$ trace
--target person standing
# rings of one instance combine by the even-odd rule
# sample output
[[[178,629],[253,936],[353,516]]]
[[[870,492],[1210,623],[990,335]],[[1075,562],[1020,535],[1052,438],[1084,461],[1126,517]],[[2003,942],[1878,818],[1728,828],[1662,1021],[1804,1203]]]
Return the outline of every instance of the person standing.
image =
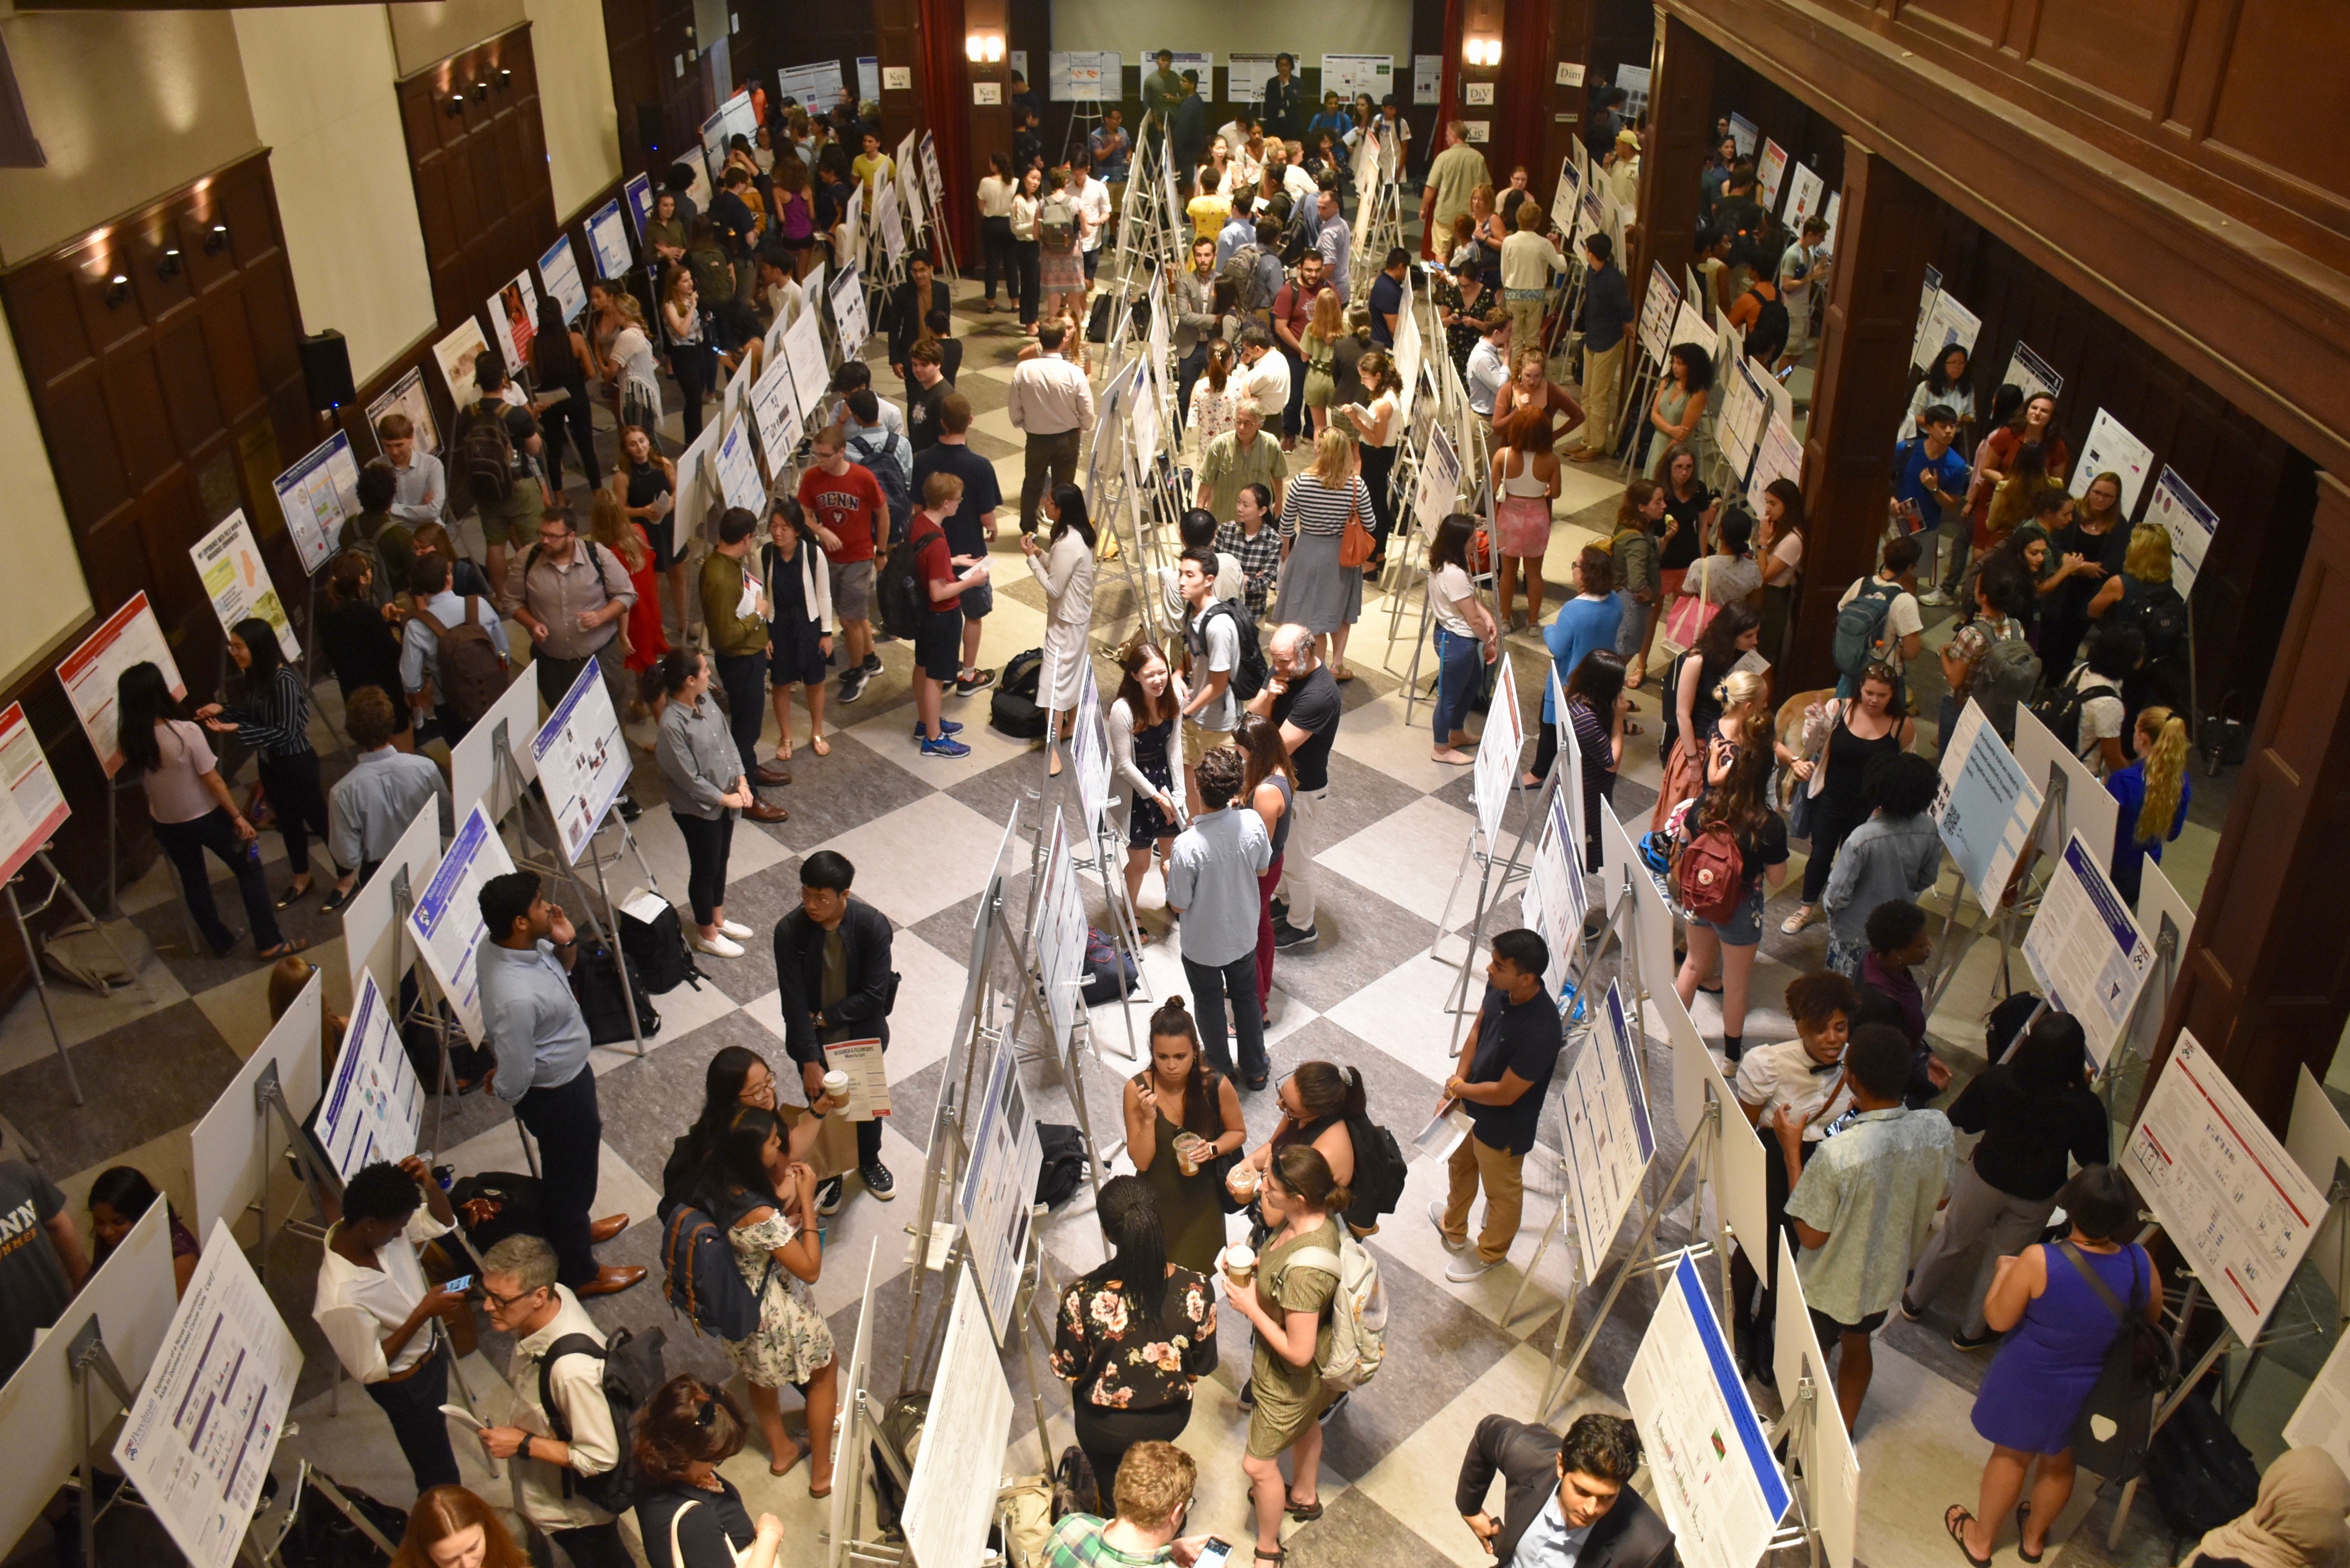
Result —
[[[1146,132],[1166,133],[1174,109],[1185,95],[1185,83],[1173,70],[1173,53],[1162,47],[1153,57],[1155,69],[1140,83],[1140,93],[1145,110],[1143,127]]]
[[[940,708],[944,691],[951,684],[962,695],[988,684],[975,674],[966,688],[959,660],[964,639],[961,597],[970,589],[987,586],[990,567],[986,556],[956,556],[943,529],[944,520],[959,507],[964,486],[961,477],[941,471],[925,480],[921,505],[912,518],[910,537],[916,544],[917,628],[914,642],[914,688],[917,719],[914,734],[923,755],[957,759],[969,755],[969,746],[951,738],[962,726],[942,719]]]
[[[1234,516],[1239,491],[1252,484],[1264,484],[1274,495],[1276,512],[1287,476],[1280,445],[1263,434],[1266,419],[1254,400],[1243,399],[1233,411],[1233,429],[1205,442],[1198,474],[1198,505],[1220,520]]]
[[[1274,896],[1274,940],[1279,950],[1318,942],[1314,857],[1323,844],[1316,822],[1329,797],[1328,761],[1344,708],[1334,675],[1316,657],[1312,636],[1304,626],[1286,624],[1277,628],[1266,645],[1270,670],[1265,688],[1248,705],[1248,711],[1266,716],[1277,723],[1295,770],[1295,819],[1284,857],[1284,872]]]
[[[1259,109],[1264,133],[1269,141],[1291,142],[1301,135],[1305,126],[1299,111],[1305,102],[1302,81],[1295,77],[1295,57],[1285,52],[1276,55],[1274,76],[1263,80]]]
[[[1128,1080],[1121,1096],[1128,1151],[1153,1209],[1165,1258],[1178,1266],[1211,1275],[1224,1239],[1222,1171],[1245,1140],[1244,1120],[1233,1082],[1209,1064],[1191,1015],[1180,996],[1171,996],[1152,1013],[1149,1022],[1149,1065]],[[1104,1215],[1108,1214],[1108,1186],[1104,1187]]]
[[[1431,161],[1427,171],[1421,202],[1424,257],[1441,263],[1451,259],[1437,249],[1452,232],[1455,220],[1471,213],[1471,195],[1479,185],[1490,183],[1491,173],[1482,151],[1468,141],[1468,127],[1463,120],[1451,119],[1443,128],[1443,146]]]
[[[1885,665],[1865,665],[1854,699],[1832,698],[1821,705],[1820,744],[1816,754],[1773,741],[1776,755],[1809,799],[1810,845],[1799,908],[1780,924],[1783,934],[1796,935],[1815,919],[1840,849],[1847,836],[1870,818],[1876,792],[1868,786],[1881,761],[1905,753],[1914,739],[1914,722],[1892,708],[1895,677]],[[1915,890],[1907,885],[1884,896],[1907,898]],[[1904,793],[1905,816],[1916,810]],[[1863,922],[1872,903],[1856,911]],[[1854,950],[1851,962],[1857,967],[1859,953]]]
[[[1324,1156],[1308,1143],[1287,1146],[1270,1160],[1259,1190],[1259,1207],[1268,1230],[1252,1281],[1241,1284],[1226,1274],[1232,1305],[1254,1330],[1251,1415],[1243,1464],[1255,1512],[1257,1560],[1280,1563],[1279,1532],[1285,1516],[1305,1523],[1322,1517],[1317,1475],[1324,1445],[1319,1417],[1333,1401],[1318,1371],[1337,1287],[1342,1217],[1354,1199],[1348,1186],[1336,1179]],[[1284,1452],[1292,1454],[1294,1474],[1284,1486],[1278,1461]]]
[[[235,625],[227,640],[231,658],[243,672],[245,700],[234,705],[207,704],[197,710],[198,719],[215,733],[232,735],[257,751],[257,771],[285,846],[293,879],[276,905],[284,909],[307,896],[312,886],[307,841],[313,830],[328,847],[339,885],[347,877],[344,863],[335,857],[327,800],[320,784],[319,760],[309,738],[310,706],[307,684],[300,671],[286,661],[276,631],[267,621],[249,617]]]
[[[394,411],[377,421],[376,430],[384,462],[390,464],[398,483],[395,496],[387,509],[392,519],[408,525],[441,521],[447,505],[448,491],[443,463],[438,455],[420,449],[413,422],[408,415]]]
[[[782,1522],[772,1513],[761,1513],[754,1523],[735,1484],[718,1473],[717,1466],[741,1451],[747,1435],[741,1412],[723,1387],[681,1373],[656,1390],[642,1409],[632,1444],[632,1461],[645,1489],[636,1506],[640,1538],[650,1568],[775,1568],[785,1535]]]
[[[590,1220],[598,1179],[602,1127],[594,1075],[588,1065],[590,1033],[568,979],[577,957],[577,932],[561,908],[546,901],[536,872],[515,870],[484,883],[478,898],[487,934],[476,950],[477,981],[484,1028],[497,1059],[492,1082],[496,1092],[539,1143],[544,1221],[568,1291],[586,1296],[614,1293],[643,1280],[644,1266],[598,1265],[591,1249],[627,1227],[626,1214]]]
[[[442,1321],[464,1313],[464,1295],[426,1282],[417,1248],[455,1228],[450,1199],[419,1157],[411,1155],[396,1164],[376,1161],[354,1172],[342,1191],[340,1216],[325,1236],[312,1314],[345,1372],[361,1385],[389,1419],[419,1494],[437,1486],[457,1486],[462,1479],[441,1407],[448,1397],[447,1334]]]
[[[889,504],[873,472],[847,458],[846,435],[837,424],[820,425],[809,438],[813,461],[801,477],[796,501],[818,528],[837,537],[837,545],[827,546],[830,597],[839,619],[846,662],[841,678],[841,701],[856,702],[882,665],[874,649],[870,615],[878,554],[886,550],[889,524]]]
[[[688,888],[694,931],[690,940],[695,950],[727,959],[743,955],[740,940],[754,934],[751,928],[726,919],[723,913],[726,871],[733,826],[733,810],[748,808],[757,801],[739,763],[739,752],[714,701],[707,701],[711,680],[707,659],[692,649],[669,651],[646,675],[646,704],[658,711],[657,757],[671,795],[672,817],[685,844],[689,864]],[[750,711],[760,712],[754,699]]]
[[[1016,308],[1020,295],[1014,248],[1011,210],[1018,187],[1008,155],[1001,151],[990,154],[990,173],[980,181],[977,194],[982,225],[983,299],[981,309],[991,312],[997,310],[996,291],[999,273],[1007,286],[1013,306]]]
[[[1361,616],[1364,579],[1361,568],[1340,564],[1346,527],[1350,515],[1370,528],[1378,514],[1367,485],[1356,471],[1356,443],[1343,430],[1326,429],[1317,441],[1314,465],[1290,483],[1282,522],[1290,541],[1290,558],[1274,614],[1283,621],[1302,624],[1318,640],[1325,636],[1331,638],[1333,679],[1350,681],[1354,676],[1345,664],[1346,647],[1352,626]]]
[[[533,670],[540,697],[550,709],[558,706],[588,662],[598,663],[619,711],[625,709],[623,691],[624,650],[619,629],[636,601],[637,592],[620,558],[577,535],[567,499],[545,507],[537,523],[536,542],[515,559],[505,576],[498,607],[532,638]]]
[[[1326,173],[1323,178],[1333,182],[1321,184],[1316,198],[1318,223],[1312,242],[1315,253],[1321,261],[1325,285],[1336,294],[1342,306],[1348,301],[1353,233],[1342,213],[1338,195],[1332,187],[1336,177]]]
[[[1089,666],[1088,639],[1097,567],[1096,557],[1097,535],[1087,517],[1083,493],[1074,485],[1059,488],[1052,498],[1055,519],[1047,547],[1039,545],[1034,535],[1023,534],[1019,542],[1028,567],[1047,597],[1044,675],[1050,679],[1040,693],[1055,718],[1057,733],[1067,735]],[[1048,760],[1048,774],[1057,776],[1063,765],[1057,750]],[[974,457],[974,466],[987,466],[992,482],[992,466]]]
[[[916,495],[923,493],[931,475],[949,472],[962,483],[957,505],[942,524],[951,556],[972,561],[986,559],[998,529],[997,512],[1003,501],[994,464],[967,444],[974,412],[966,396],[951,390],[937,403],[935,441],[915,457],[912,483]],[[994,606],[991,583],[967,585],[959,600],[963,618],[960,666],[952,687],[957,696],[972,696],[994,682],[995,673],[976,665],[985,619]],[[1023,534],[1024,545],[1034,536]]]
[[[768,619],[774,609],[753,556],[759,519],[747,509],[729,507],[721,517],[716,542],[703,562],[700,585],[703,620],[712,653],[717,680],[727,695],[727,725],[740,761],[743,792],[751,797],[743,809],[754,822],[778,823],[788,819],[788,811],[758,799],[755,787],[788,785],[792,774],[780,760],[764,765],[757,761],[757,745],[764,722],[764,701],[769,661]]]
[[[1512,323],[1511,348],[1513,361],[1529,348],[1544,348],[1542,332],[1551,275],[1570,273],[1572,265],[1543,233],[1545,215],[1537,203],[1527,202],[1520,203],[1513,220],[1514,230],[1501,246],[1503,291]]]
[[[812,749],[819,758],[831,753],[823,731],[825,684],[834,642],[829,570],[824,543],[827,537],[837,545],[837,539],[809,521],[800,504],[788,495],[770,497],[769,542],[761,547],[761,572],[770,600],[768,680],[779,730],[776,762],[788,763],[793,753],[793,723],[790,706],[790,688],[800,685],[808,711]]]
[[[1227,1002],[1231,1006],[1242,1083],[1253,1092],[1263,1089],[1270,1076],[1261,1013],[1257,1000],[1255,948],[1259,910],[1257,878],[1270,864],[1271,849],[1262,819],[1253,808],[1232,806],[1243,781],[1245,763],[1239,751],[1221,743],[1203,754],[1192,773],[1199,809],[1175,843],[1167,878],[1167,905],[1180,919],[1183,965],[1197,1012],[1205,1023],[1209,1055],[1219,1072],[1230,1077],[1234,1070],[1224,1028]],[[1186,561],[1186,578],[1197,569],[1197,562]]]
[[[1037,526],[1037,499],[1047,482],[1056,485],[1075,483],[1080,443],[1096,417],[1093,391],[1083,369],[1060,356],[1066,327],[1058,322],[1047,322],[1037,328],[1040,354],[1015,366],[1007,400],[1007,414],[1012,425],[1026,436],[1020,524],[1022,534],[1033,534]]]
[[[1305,431],[1305,384],[1311,355],[1306,341],[1313,334],[1315,302],[1322,290],[1320,256],[1309,250],[1299,259],[1294,279],[1284,284],[1274,294],[1270,324],[1289,370],[1290,394],[1282,417],[1282,444],[1284,452],[1294,451],[1298,438]],[[1328,400],[1326,396],[1321,406],[1326,410]],[[1323,371],[1326,381],[1326,363]]]
[[[888,298],[883,313],[890,369],[903,381],[909,409],[915,402],[919,389],[908,355],[915,343],[926,334],[928,317],[933,310],[951,311],[951,296],[946,281],[935,277],[929,259],[918,254],[908,262],[908,278]]]
[[[551,492],[562,491],[562,458],[567,442],[576,449],[578,467],[591,490],[600,488],[603,480],[595,445],[591,406],[586,383],[592,360],[582,334],[567,325],[560,299],[550,294],[541,296],[531,358],[539,396],[534,402],[535,412],[552,415],[542,423],[542,433]]]
[[[1465,725],[1485,667],[1499,657],[1499,628],[1474,591],[1467,568],[1467,556],[1475,523],[1470,514],[1453,513],[1438,526],[1429,546],[1427,595],[1434,624],[1434,649],[1439,663],[1438,694],[1432,715],[1432,761],[1448,765],[1469,765],[1474,759],[1461,748],[1473,745]]]
[[[1616,411],[1627,344],[1636,319],[1623,272],[1614,265],[1612,239],[1606,234],[1588,235],[1584,245],[1587,268],[1584,301],[1584,348],[1583,406],[1586,419],[1583,445],[1566,454],[1575,462],[1594,462],[1614,457]]]
[[[90,1270],[65,1195],[46,1175],[21,1160],[0,1158],[0,1217],[7,1224],[10,1241],[0,1251],[0,1380],[7,1379],[30,1354],[40,1333],[55,1324],[86,1280]]]
[[[1631,1419],[1596,1413],[1579,1417],[1563,1437],[1547,1428],[1492,1414],[1480,1422],[1464,1459],[1456,1490],[1456,1507],[1485,1551],[1515,1568],[1667,1568],[1675,1562],[1673,1532],[1629,1484],[1641,1463],[1642,1445]],[[1495,1520],[1484,1505],[1496,1475],[1505,1483],[1502,1519]]]
[[[452,797],[447,778],[432,760],[394,747],[391,701],[378,688],[364,688],[346,706],[345,724],[357,757],[353,766],[335,785],[331,796],[331,852],[336,862],[345,869],[321,908],[322,913],[337,913],[395,846],[400,836],[428,803],[437,803],[440,829],[444,836],[453,831]]]
[[[889,1038],[889,1015],[896,999],[899,977],[890,968],[892,936],[888,917],[849,893],[856,869],[837,851],[818,850],[801,862],[801,906],[778,920],[773,940],[787,1055],[800,1066],[807,1104],[816,1106],[823,1095],[826,1045],[876,1039],[886,1052]],[[894,1199],[894,1179],[880,1158],[882,1122],[875,1118],[856,1124],[860,1180],[870,1196],[884,1201]],[[835,1214],[843,1201],[844,1178],[833,1175],[817,1184],[818,1214]]]
[[[1862,977],[1872,946],[1868,933],[1877,910],[1885,903],[1908,900],[1932,888],[1939,874],[1942,847],[1930,808],[1939,788],[1939,770],[1924,757],[1904,752],[1873,763],[1865,770],[1855,820],[1836,851],[1835,867],[1824,884],[1821,901],[1830,925],[1827,966],[1856,981]],[[1815,856],[1823,831],[1814,819],[1814,836]],[[1878,683],[1864,683],[1865,692]]]
[[[515,1511],[531,1525],[549,1535],[576,1568],[630,1568],[633,1560],[612,1515],[578,1490],[577,1480],[608,1472],[619,1463],[626,1434],[617,1431],[602,1384],[606,1336],[571,1288],[558,1282],[556,1251],[538,1236],[517,1233],[498,1242],[483,1257],[481,1283],[491,1324],[515,1341],[506,1376],[514,1396],[510,1421],[478,1432],[483,1447],[493,1458],[511,1461]],[[546,1190],[554,1195],[551,1168]]]
[[[463,470],[485,546],[491,580],[504,581],[508,548],[524,549],[531,544],[537,520],[551,498],[541,478],[540,457],[545,446],[539,425],[527,408],[505,398],[508,376],[498,352],[484,351],[474,360],[478,401],[458,412],[451,443]]]
[[[1500,933],[1492,940],[1484,997],[1445,1089],[1447,1106],[1457,1102],[1473,1123],[1451,1157],[1448,1198],[1440,1204],[1431,1199],[1429,1213],[1447,1250],[1461,1254],[1446,1272],[1447,1280],[1466,1284],[1503,1261],[1519,1227],[1523,1205],[1523,1160],[1533,1146],[1544,1096],[1565,1041],[1560,1013],[1544,983],[1550,949],[1539,933],[1522,928]],[[1484,1220],[1472,1251],[1466,1233],[1470,1207],[1482,1185],[1486,1199]]]

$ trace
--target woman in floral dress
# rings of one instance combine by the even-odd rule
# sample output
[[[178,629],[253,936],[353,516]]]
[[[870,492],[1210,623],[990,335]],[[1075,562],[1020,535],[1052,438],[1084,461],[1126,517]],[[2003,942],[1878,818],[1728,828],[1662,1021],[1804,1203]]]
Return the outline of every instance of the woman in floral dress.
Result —
[[[785,1434],[777,1390],[788,1383],[804,1393],[808,1428],[811,1497],[829,1496],[834,1463],[830,1445],[837,1394],[836,1352],[829,1327],[807,1292],[822,1268],[813,1170],[804,1164],[786,1164],[781,1120],[770,1110],[744,1106],[710,1145],[697,1201],[727,1230],[743,1278],[761,1301],[760,1326],[744,1340],[723,1342],[727,1355],[749,1383],[753,1410],[769,1443],[771,1474],[783,1475],[799,1461],[803,1449]]]
[[[1096,1208],[1111,1256],[1104,1264],[1071,1283],[1060,1301],[1051,1367],[1070,1383],[1077,1441],[1091,1465],[1105,1505],[1123,1455],[1136,1442],[1174,1440],[1189,1424],[1192,1384],[1216,1370],[1218,1355],[1213,1288],[1201,1272],[1167,1262],[1155,1196],[1142,1178],[1120,1175],[1102,1186]]]

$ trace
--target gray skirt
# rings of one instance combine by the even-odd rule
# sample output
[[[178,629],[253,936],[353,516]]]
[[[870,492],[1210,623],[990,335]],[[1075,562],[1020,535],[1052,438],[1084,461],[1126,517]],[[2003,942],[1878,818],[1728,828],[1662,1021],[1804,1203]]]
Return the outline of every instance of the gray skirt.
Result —
[[[1299,534],[1281,573],[1278,599],[1272,618],[1278,623],[1301,625],[1315,635],[1326,634],[1358,620],[1362,610],[1363,579],[1361,567],[1341,567],[1338,558],[1343,535]]]

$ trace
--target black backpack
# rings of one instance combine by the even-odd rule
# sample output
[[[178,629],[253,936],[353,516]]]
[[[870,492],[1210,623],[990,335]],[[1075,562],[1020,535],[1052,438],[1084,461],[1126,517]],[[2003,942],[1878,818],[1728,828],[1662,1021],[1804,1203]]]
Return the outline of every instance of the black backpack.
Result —
[[[1790,332],[1790,317],[1784,300],[1774,296],[1766,299],[1757,295],[1759,308],[1756,319],[1747,331],[1745,345],[1747,358],[1769,369],[1784,350]]]
[[[1047,714],[1039,701],[1043,657],[1041,649],[1031,649],[1007,660],[990,699],[990,725],[1000,732],[1015,739],[1040,740],[1046,732]]]
[[[1269,677],[1269,665],[1262,648],[1255,621],[1239,599],[1225,599],[1212,602],[1201,619],[1201,638],[1204,654],[1206,620],[1220,611],[1231,617],[1238,639],[1239,655],[1229,678],[1229,689],[1238,702],[1245,703],[1253,700],[1263,690]]]
[[[2075,666],[2064,683],[2032,704],[2031,711],[2066,751],[2077,756],[2080,747],[2080,722],[2086,701],[2099,694],[2119,698],[2120,690],[2105,677],[2091,675],[2085,683],[2079,679],[2086,669],[2085,663]]]
[[[2188,615],[2186,602],[2174,587],[2167,583],[2148,586],[2126,579],[2125,594],[2132,614],[2130,623],[2141,633],[2147,660],[2171,659],[2184,653],[2188,645]]]
[[[385,1545],[396,1552],[406,1532],[408,1513],[359,1490],[330,1482],[342,1500],[341,1505],[330,1500],[318,1483],[329,1480],[321,1471],[311,1470],[301,1485],[286,1533],[272,1556],[286,1568],[380,1568],[392,1559]]]
[[[543,1217],[543,1193],[540,1179],[523,1173],[494,1171],[460,1178],[450,1189],[450,1199],[466,1240],[475,1252],[484,1252],[507,1237],[519,1234],[544,1238],[547,1234]]]
[[[1356,1158],[1352,1187],[1355,1200],[1345,1216],[1351,1224],[1367,1230],[1382,1216],[1394,1212],[1404,1193],[1409,1165],[1392,1131],[1363,1116],[1350,1117],[1347,1124]]]
[[[931,536],[942,536],[942,531],[925,518],[923,526],[907,531],[893,544],[882,564],[875,592],[883,629],[892,637],[910,641],[918,635],[923,614],[931,608],[926,581],[920,571],[920,551]]]
[[[847,450],[853,460],[871,472],[883,493],[890,514],[892,531],[903,536],[911,517],[912,506],[910,476],[900,463],[890,437],[885,431],[878,440],[859,435],[847,443]]]
[[[1039,1122],[1037,1130],[1042,1160],[1034,1200],[1055,1209],[1074,1197],[1082,1184],[1090,1163],[1079,1128],[1073,1125]]]
[[[603,1346],[583,1334],[566,1334],[551,1344],[538,1363],[538,1390],[541,1404],[557,1441],[570,1442],[570,1428],[551,1396],[550,1370],[556,1359],[573,1355],[590,1355],[603,1363],[601,1386],[619,1442],[619,1459],[610,1469],[584,1477],[566,1467],[563,1471],[564,1495],[577,1494],[614,1514],[623,1513],[652,1490],[635,1469],[631,1438],[636,1413],[668,1379],[662,1359],[663,1331],[655,1326],[639,1338],[625,1328],[615,1330]]]
[[[699,991],[705,975],[696,966],[683,940],[681,922],[673,906],[664,905],[650,922],[638,919],[624,907],[618,912],[621,947],[632,967],[632,973],[642,975],[647,989],[655,995],[665,993],[683,982]]]
[[[1295,268],[1302,260],[1310,247],[1304,205],[1301,203],[1285,228],[1281,248],[1281,260],[1285,269]]]
[[[2069,1241],[2043,1247],[2045,1267],[2053,1272],[2061,1267],[2074,1272],[2113,1315],[2116,1328],[2104,1357],[2100,1374],[2078,1412],[2073,1434],[2074,1451],[2101,1475],[2122,1481],[2135,1479],[2146,1462],[2156,1403],[2178,1378],[2177,1355],[2168,1334],[2145,1316],[2152,1274],[2151,1262],[2132,1247],[2132,1284],[2126,1304],[2091,1268]],[[2106,1430],[2100,1435],[2100,1417]]]
[[[661,1252],[663,1270],[662,1295],[673,1311],[685,1316],[698,1334],[706,1333],[723,1340],[738,1342],[751,1336],[759,1327],[762,1303],[775,1266],[771,1256],[756,1291],[743,1277],[724,1223],[692,1203],[666,1204]],[[738,1207],[732,1219],[750,1210]]]
[[[2210,1384],[2182,1400],[2171,1417],[2152,1437],[2144,1465],[2146,1487],[2168,1527],[2178,1536],[2192,1540],[2251,1510],[2256,1501],[2261,1472],[2245,1445],[2235,1436],[2209,1397]]]
[[[623,991],[619,962],[609,945],[592,933],[582,930],[578,935],[579,950],[570,976],[571,987],[587,1023],[592,1044],[609,1044],[631,1041],[639,1034],[650,1041],[660,1031],[661,1018],[634,962],[629,961],[628,983],[635,1001],[638,1029],[630,1029],[627,993]]]
[[[515,447],[504,422],[503,404],[486,400],[470,409],[459,438],[460,454],[470,493],[477,504],[494,507],[505,504],[513,495]]]

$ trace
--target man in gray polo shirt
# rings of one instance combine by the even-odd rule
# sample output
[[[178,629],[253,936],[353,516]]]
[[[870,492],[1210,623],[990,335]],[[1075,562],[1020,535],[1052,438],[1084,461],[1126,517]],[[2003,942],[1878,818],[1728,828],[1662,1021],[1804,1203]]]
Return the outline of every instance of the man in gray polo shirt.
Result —
[[[1255,985],[1255,953],[1260,912],[1258,878],[1271,864],[1271,845],[1261,816],[1253,810],[1231,805],[1243,784],[1244,762],[1238,749],[1221,744],[1201,756],[1196,769],[1196,787],[1202,809],[1177,838],[1167,877],[1167,905],[1180,917],[1182,960],[1205,1047],[1217,1070],[1231,1076],[1234,1070],[1226,1034],[1225,1006],[1229,997],[1239,1048],[1241,1082],[1251,1090],[1263,1090],[1270,1074]]]
[[[567,978],[577,958],[577,931],[561,909],[545,900],[536,873],[518,870],[492,878],[482,887],[478,900],[486,931],[476,950],[477,981],[484,1028],[497,1059],[491,1083],[499,1098],[513,1108],[539,1146],[546,1238],[558,1253],[558,1280],[582,1297],[617,1293],[643,1280],[644,1267],[598,1266],[590,1249],[627,1226],[625,1214],[590,1221],[598,1178],[601,1125],[594,1073],[589,1069],[590,1032]]]

